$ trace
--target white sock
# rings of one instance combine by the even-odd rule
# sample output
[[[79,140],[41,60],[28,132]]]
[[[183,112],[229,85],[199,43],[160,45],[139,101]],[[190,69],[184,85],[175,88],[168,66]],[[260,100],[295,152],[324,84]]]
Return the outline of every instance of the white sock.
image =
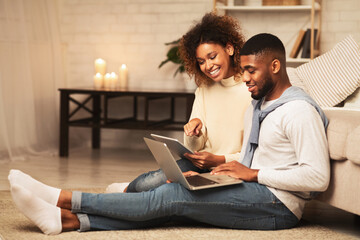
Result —
[[[123,193],[126,187],[128,187],[129,183],[127,182],[123,182],[125,183],[113,183],[107,186],[106,190],[104,191],[107,193]]]
[[[61,209],[58,207],[52,205],[39,198],[28,190],[21,186],[17,184],[13,184],[11,187],[11,192],[13,200],[20,211],[28,218],[40,228],[42,232],[49,235],[53,235],[61,233],[62,229],[61,216]]]
[[[11,187],[13,184],[17,184],[23,187],[28,190],[34,194],[38,197],[51,204],[56,206],[58,201],[61,190],[62,189],[55,188],[44,184],[34,179],[30,176],[26,174],[19,170],[17,170],[11,169],[8,177]]]

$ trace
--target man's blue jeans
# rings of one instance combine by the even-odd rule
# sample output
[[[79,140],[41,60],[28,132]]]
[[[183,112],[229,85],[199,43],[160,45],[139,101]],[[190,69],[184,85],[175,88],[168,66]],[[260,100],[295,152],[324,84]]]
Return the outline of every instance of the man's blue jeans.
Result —
[[[188,190],[178,183],[174,183],[164,184],[157,188],[146,192],[132,193],[95,194],[89,193],[73,192],[72,203],[72,212],[77,213],[80,223],[80,231],[95,230],[113,230],[132,229],[154,227],[173,220],[180,220],[194,221],[213,225],[213,226],[238,229],[273,230],[278,229],[284,229],[294,227],[298,222],[297,217],[263,185],[257,183],[247,182],[241,184],[195,191]]]
[[[131,182],[130,183],[127,188],[127,192],[141,192],[150,190],[165,184],[167,179],[165,175],[161,169],[155,171],[151,171],[143,174],[139,176]],[[203,173],[208,172],[210,171],[206,169],[202,169],[198,168],[192,164],[192,162],[186,159],[181,159],[177,161],[177,163],[182,172],[190,171],[194,171],[199,173]]]

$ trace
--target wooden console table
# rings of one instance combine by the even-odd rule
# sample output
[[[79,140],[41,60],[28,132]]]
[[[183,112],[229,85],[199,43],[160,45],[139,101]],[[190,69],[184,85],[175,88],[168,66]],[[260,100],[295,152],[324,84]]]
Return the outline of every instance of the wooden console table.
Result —
[[[189,120],[195,95],[192,91],[182,90],[156,90],[134,89],[119,89],[113,90],[105,89],[83,88],[60,88],[60,138],[59,155],[63,157],[68,156],[69,142],[69,127],[86,127],[92,129],[92,148],[100,148],[101,128],[120,129],[166,130],[183,131],[183,125]],[[118,98],[121,97],[132,97],[132,116],[119,119],[110,118],[108,115],[109,100],[113,98]],[[169,112],[169,117],[165,119],[156,121],[149,119],[150,111],[150,103],[158,99],[167,99],[171,102],[169,109],[162,109]],[[185,98],[185,113],[184,121],[175,121],[175,100],[178,98]],[[139,119],[138,114],[138,98],[144,98],[144,115],[143,119]],[[91,114],[90,117],[83,118],[75,118],[80,108]],[[75,99],[74,95],[82,95],[83,100],[79,100]],[[70,103],[77,105],[70,113]],[[117,106],[120,110],[122,106]]]

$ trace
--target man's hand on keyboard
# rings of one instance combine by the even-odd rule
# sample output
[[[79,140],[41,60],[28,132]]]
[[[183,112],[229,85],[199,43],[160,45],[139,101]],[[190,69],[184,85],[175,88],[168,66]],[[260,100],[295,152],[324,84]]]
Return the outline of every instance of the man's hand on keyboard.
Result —
[[[257,182],[257,178],[259,170],[253,169],[251,169],[245,166],[237,161],[234,161],[223,164],[222,164],[215,168],[211,171],[211,174],[220,175],[226,175],[246,181],[251,182]]]

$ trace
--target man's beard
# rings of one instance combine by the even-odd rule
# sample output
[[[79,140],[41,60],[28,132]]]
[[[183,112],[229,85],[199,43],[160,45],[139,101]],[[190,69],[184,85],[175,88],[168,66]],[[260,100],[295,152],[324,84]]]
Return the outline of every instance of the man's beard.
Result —
[[[265,77],[264,84],[261,89],[259,87],[258,92],[258,94],[257,95],[251,94],[251,97],[256,100],[258,100],[264,97],[273,89],[274,85],[270,76],[268,75]]]

